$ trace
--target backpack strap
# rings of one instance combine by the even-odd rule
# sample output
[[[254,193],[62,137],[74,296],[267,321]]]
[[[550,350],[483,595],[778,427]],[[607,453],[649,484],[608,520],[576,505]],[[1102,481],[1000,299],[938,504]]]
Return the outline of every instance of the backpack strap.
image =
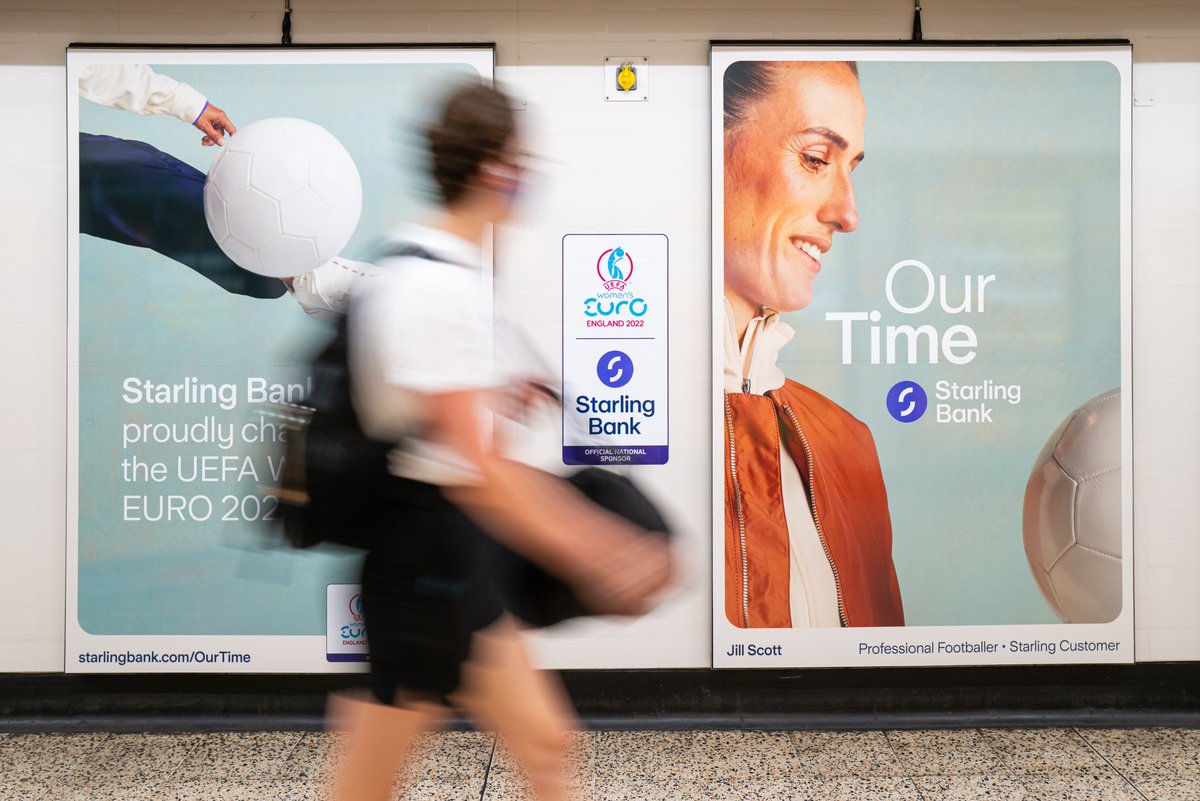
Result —
[[[418,244],[410,242],[390,243],[388,247],[376,255],[374,262],[377,263],[383,259],[394,258],[404,258],[408,257],[449,264],[465,268],[478,270],[479,266],[446,258]]]
[[[376,261],[389,258],[397,258],[408,257],[426,259],[424,260],[444,262],[445,260],[440,258],[421,246],[410,242],[403,242],[394,244],[377,255]]]

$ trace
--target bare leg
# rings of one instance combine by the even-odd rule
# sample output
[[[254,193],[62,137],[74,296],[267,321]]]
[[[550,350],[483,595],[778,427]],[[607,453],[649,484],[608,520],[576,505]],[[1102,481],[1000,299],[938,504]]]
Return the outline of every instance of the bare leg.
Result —
[[[504,617],[496,624],[473,635],[470,659],[463,665],[461,688],[451,699],[483,727],[498,732],[522,766],[540,801],[565,801],[569,798],[567,754],[571,734],[579,728],[565,691],[555,674],[535,670],[530,662],[516,626],[510,618]]]
[[[414,740],[419,734],[442,723],[447,713],[443,704],[420,698],[398,698],[395,707],[381,704],[371,697],[334,696],[330,701],[329,716],[331,728],[344,734],[346,739],[341,761],[332,780],[331,801],[388,801],[396,772],[410,750]]]

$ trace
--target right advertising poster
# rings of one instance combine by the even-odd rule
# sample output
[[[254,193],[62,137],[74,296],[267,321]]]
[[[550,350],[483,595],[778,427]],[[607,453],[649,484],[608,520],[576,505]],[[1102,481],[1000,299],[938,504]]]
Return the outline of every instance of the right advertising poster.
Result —
[[[1126,45],[858,47],[730,44],[712,48],[714,536],[714,666],[739,667],[1133,662],[1132,408],[1130,350],[1130,48]]]

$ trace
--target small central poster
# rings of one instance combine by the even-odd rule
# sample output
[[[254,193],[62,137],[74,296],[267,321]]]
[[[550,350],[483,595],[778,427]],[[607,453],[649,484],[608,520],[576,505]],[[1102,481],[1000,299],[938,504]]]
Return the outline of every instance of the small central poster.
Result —
[[[657,234],[569,234],[563,237],[563,463],[573,465],[625,466],[666,464],[669,456],[668,392],[669,384],[668,315],[668,237]]]

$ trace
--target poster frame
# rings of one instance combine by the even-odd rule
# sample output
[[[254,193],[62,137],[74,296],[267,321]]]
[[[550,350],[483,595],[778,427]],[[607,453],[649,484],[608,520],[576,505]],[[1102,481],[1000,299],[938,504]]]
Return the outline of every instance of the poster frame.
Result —
[[[1134,499],[1132,317],[1132,98],[1133,48],[1130,40],[1122,38],[1086,39],[974,40],[912,40],[710,39],[711,208],[713,400],[711,409],[713,446],[712,504],[713,536],[713,664],[714,668],[878,667],[1134,663]],[[725,621],[724,598],[724,410],[722,402],[723,237],[722,78],[725,66],[738,59],[717,56],[742,51],[765,61],[764,51],[792,52],[799,61],[801,52],[821,53],[838,52],[832,59],[888,61],[882,54],[910,54],[895,60],[920,60],[919,51],[974,51],[965,60],[985,61],[991,52],[1013,53],[1023,50],[1047,52],[1104,51],[1118,52],[1120,79],[1120,293],[1122,524],[1122,612],[1109,624],[1084,624],[943,626],[910,627],[899,631],[931,631],[962,639],[970,631],[1023,631],[1028,637],[1048,636],[1068,625],[1075,631],[1119,631],[1120,655],[1089,655],[1067,659],[1033,655],[1016,658],[877,656],[863,659],[828,655],[827,650],[838,641],[836,637],[817,637],[802,648],[804,658],[778,657],[760,649],[758,659],[745,659],[746,648],[758,639],[776,643],[771,635],[788,629],[738,629]],[[823,632],[848,640],[857,632],[877,635],[888,630],[878,627],[859,629],[827,629]],[[741,654],[733,655],[734,645],[741,645]]]
[[[72,42],[66,47],[67,225],[67,406],[66,555],[64,669],[67,673],[256,673],[264,674],[358,672],[364,669],[361,663],[327,661],[325,632],[308,635],[156,635],[90,634],[79,625],[80,403],[80,263],[78,134],[80,97],[72,88],[83,58],[95,53],[101,61],[128,54],[127,64],[144,59],[156,64],[227,64],[468,63],[477,68],[485,79],[494,79],[496,72],[496,42],[309,43],[300,44]],[[146,652],[193,656],[204,652],[209,658],[161,662],[127,661],[121,655]],[[484,269],[491,273],[493,250],[489,231],[482,250]],[[253,660],[237,661],[211,654],[252,652]],[[101,657],[87,663],[80,657],[84,652]],[[421,62],[421,54],[430,55],[431,61]]]

